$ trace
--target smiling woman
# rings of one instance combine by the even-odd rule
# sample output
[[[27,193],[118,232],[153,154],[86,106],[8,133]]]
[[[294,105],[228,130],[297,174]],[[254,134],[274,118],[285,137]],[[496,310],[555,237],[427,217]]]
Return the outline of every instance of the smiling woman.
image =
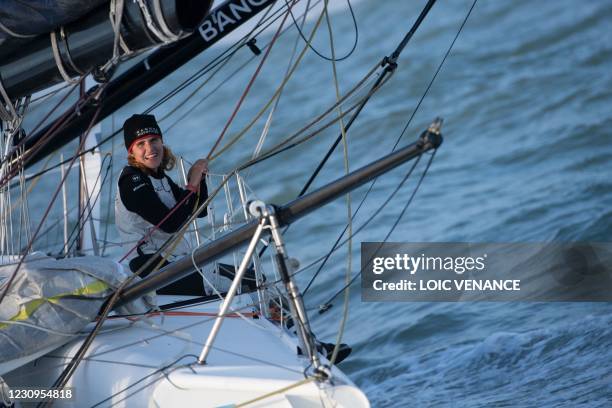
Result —
[[[186,188],[179,187],[165,172],[173,168],[176,160],[169,147],[164,145],[161,131],[153,115],[134,115],[124,122],[124,140],[128,155],[128,164],[120,174],[115,204],[115,214],[116,226],[128,252],[129,265],[132,272],[138,272],[152,257],[157,258],[138,274],[142,277],[147,276],[160,262],[163,267],[175,257],[191,252],[188,243],[181,239],[172,251],[160,251],[165,242],[177,231],[193,212],[207,197],[207,188],[204,175],[208,172],[208,162],[204,159],[197,160],[190,169]],[[158,291],[161,294],[205,295],[202,278],[195,273]],[[207,214],[205,209],[197,217],[203,217]]]
[[[164,157],[162,137],[154,136],[143,138],[133,143],[130,151],[134,162],[143,166],[152,171],[157,171],[162,162],[162,158]]]

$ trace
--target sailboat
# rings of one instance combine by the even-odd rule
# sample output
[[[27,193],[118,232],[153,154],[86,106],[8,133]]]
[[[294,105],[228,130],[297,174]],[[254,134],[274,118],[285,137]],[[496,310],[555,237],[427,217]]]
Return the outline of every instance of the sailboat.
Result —
[[[295,276],[296,268],[284,242],[283,228],[386,172],[441,146],[441,120],[437,119],[410,144],[318,188],[309,190],[312,178],[297,198],[277,206],[249,195],[244,175],[250,166],[313,139],[317,132],[339,122],[342,131],[333,148],[340,142],[371,96],[392,76],[400,53],[434,4],[430,0],[394,52],[379,63],[359,84],[301,130],[268,150],[259,151],[228,174],[211,176],[212,196],[197,209],[176,237],[166,242],[164,249],[172,248],[177,239],[191,239],[193,251],[141,279],[115,257],[105,256],[97,240],[102,173],[99,146],[120,132],[103,137],[96,125],[154,84],[258,15],[263,15],[253,29],[226,50],[249,47],[256,57],[262,53],[254,38],[268,26],[278,24],[272,41],[265,48],[267,54],[289,18],[300,27],[291,10],[299,1],[228,0],[211,9],[211,1],[193,2],[159,0],[74,2],[69,6],[60,4],[45,22],[34,24],[0,21],[6,62],[0,65],[3,132],[1,185],[2,191],[2,266],[0,270],[0,391],[3,403],[73,406],[230,406],[303,407],[326,406],[369,407],[367,398],[335,364],[341,344],[328,348],[314,335]],[[63,241],[57,251],[36,252],[34,246],[43,222],[32,233],[24,188],[50,168],[29,176],[25,171],[80,136],[79,153],[60,160],[62,186],[74,164],[81,160],[78,181],[82,192],[78,207],[76,251],[71,248],[65,214]],[[33,95],[51,87],[81,88],[79,99],[61,114],[53,110],[32,132],[24,132],[21,125]],[[201,273],[208,291],[198,296],[156,295],[155,291],[196,271]],[[208,207],[210,213],[207,240],[199,236],[206,228],[197,224],[195,216]],[[276,101],[291,73],[291,68],[267,107]],[[29,230],[16,238],[11,236],[14,224]],[[325,0],[316,24],[317,28],[327,13]],[[318,4],[307,2],[303,16]],[[311,44],[300,30],[306,45],[298,61]],[[50,201],[61,196],[58,187]],[[69,211],[64,199],[63,215]],[[85,85],[94,78],[98,85]]]

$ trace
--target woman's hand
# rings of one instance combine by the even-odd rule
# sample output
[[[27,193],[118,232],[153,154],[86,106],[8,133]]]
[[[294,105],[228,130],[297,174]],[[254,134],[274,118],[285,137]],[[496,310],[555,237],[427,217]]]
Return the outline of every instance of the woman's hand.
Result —
[[[197,190],[199,188],[202,177],[208,172],[208,159],[198,159],[191,167],[188,173],[188,188]]]

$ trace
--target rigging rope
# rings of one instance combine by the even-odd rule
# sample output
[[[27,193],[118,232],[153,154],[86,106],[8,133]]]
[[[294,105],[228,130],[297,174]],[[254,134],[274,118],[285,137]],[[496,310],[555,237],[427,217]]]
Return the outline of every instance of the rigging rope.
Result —
[[[51,136],[55,132],[59,132],[66,124],[68,120],[73,118],[73,115],[68,115],[68,111],[66,113],[56,120],[51,128],[43,135],[41,137],[33,148],[38,146],[38,149],[34,150],[30,149],[27,153],[31,155],[32,151],[34,154],[43,146],[39,146],[41,142]],[[41,124],[45,122],[55,109],[60,106],[63,101],[76,87],[76,85],[74,85],[70,92],[67,93],[64,97],[39,123],[30,133],[34,133]],[[105,138],[97,145],[86,151],[82,152],[78,155],[82,155],[100,146],[118,134],[121,130],[120,128],[115,132]],[[8,180],[6,177],[0,180],[0,187],[10,180],[14,175],[14,173],[9,175]],[[107,83],[105,83],[97,90],[95,99],[97,98],[103,90]],[[57,165],[47,170],[47,171],[66,163],[72,159],[68,157],[68,159]],[[264,29],[273,23],[279,17],[275,17]],[[86,103],[90,101],[89,97],[87,100],[78,102]],[[259,27],[258,24],[251,32],[251,33]],[[275,13],[280,14],[281,9]],[[79,105],[75,105],[77,110]],[[43,174],[45,172],[39,172],[39,174]],[[82,80],[87,74],[80,79]],[[13,149],[16,151],[17,146]],[[207,68],[204,66],[203,70]],[[25,143],[25,140],[21,141]],[[26,159],[25,163],[27,163]]]
[[[259,23],[251,32],[247,34],[208,64],[190,78],[184,82],[144,111],[144,113],[149,113],[156,108],[165,102],[213,68],[217,67],[219,59],[225,61],[223,58],[228,59],[224,55],[228,53],[242,41],[248,38],[256,29],[260,27]],[[94,149],[99,147],[111,140],[123,130],[120,128],[103,138],[98,144],[87,150],[80,152],[79,156],[83,155],[90,152]],[[284,9],[280,9],[272,13],[265,25],[259,32],[254,34],[255,36],[264,31],[278,19],[280,18],[280,12]],[[67,159],[45,170],[35,173],[32,177],[41,175],[58,167],[69,162],[72,157],[68,157]],[[31,133],[34,133],[46,120],[52,112],[50,112],[35,128]],[[311,9],[323,0],[318,0],[309,8]],[[234,49],[230,56],[239,50]],[[241,69],[237,69],[232,75],[238,72]],[[198,103],[199,104],[206,98],[202,98]],[[283,33],[289,29],[284,28]],[[214,91],[220,88],[220,84]],[[59,102],[55,109],[60,106]],[[240,43],[239,47],[245,45]],[[61,130],[61,125],[57,130]],[[55,94],[58,90],[52,92]],[[69,96],[65,95],[64,99]],[[209,97],[212,93],[205,97]],[[48,93],[45,97],[49,96]]]
[[[121,25],[125,8],[125,0],[111,0],[109,4],[109,19],[113,32],[113,50],[111,58],[105,63],[101,65],[97,71],[97,73],[105,79],[110,79],[115,68],[122,58],[128,56],[135,54],[136,52],[130,49],[126,43],[121,33]],[[119,51],[123,51],[123,54]]]
[[[437,77],[456,42],[458,38],[469,18],[478,0],[474,0],[452,41],[444,55],[436,70],[424,92],[403,129],[402,132],[397,140],[394,145],[393,149],[394,151],[407,129],[408,128],[426,96]]]
[[[265,394],[259,397],[234,405],[237,408],[246,406],[263,400],[276,395],[283,393],[287,391],[309,383],[315,381],[315,378],[309,377],[299,381],[298,381],[285,387],[279,389]]]
[[[38,175],[37,175],[30,177],[25,178],[23,184],[25,187],[25,182],[28,181],[30,182],[26,192],[27,193],[26,195],[31,193],[33,189],[38,183],[41,179],[42,174]],[[43,169],[47,169],[51,160],[53,160],[56,154],[56,152],[55,152],[50,155],[49,156],[42,166]],[[11,211],[12,211],[21,203],[16,203],[11,207]],[[22,184],[21,181],[20,184]]]
[[[58,378],[57,384],[61,384],[66,382],[68,379],[76,366],[77,365],[71,364],[73,363],[80,358],[82,358],[82,352],[79,358],[78,354],[75,358],[71,363],[64,372],[60,378]],[[85,351],[83,350],[87,347],[86,343],[83,344],[84,347],[79,351]],[[75,159],[76,159],[76,155],[72,158],[71,166]],[[94,118],[97,117],[97,113],[99,113],[99,108],[94,117]],[[126,284],[132,279],[128,279],[129,280],[123,283]],[[95,328],[93,332],[92,330],[92,335],[95,335]],[[109,305],[113,304],[112,299],[109,303]],[[99,323],[101,324],[102,319],[100,319]],[[18,269],[20,265],[19,263],[17,269]],[[120,292],[118,291],[115,293],[117,294]],[[105,312],[108,313],[108,310]],[[143,266],[143,268],[145,267],[147,266]],[[93,336],[90,337],[93,338]],[[40,224],[39,227],[40,229]],[[38,234],[38,229],[37,232]]]
[[[348,58],[352,55],[355,50],[358,43],[359,34],[358,25],[356,19],[350,0],[347,0],[348,8],[349,8],[354,28],[355,36],[353,44],[349,52],[345,55],[337,59],[333,53],[331,58],[325,56],[313,47],[310,40],[306,40],[306,39],[302,31],[298,26],[295,18],[291,12],[290,13],[293,20],[295,26],[300,36],[304,41],[309,48],[317,55],[321,58],[328,61],[339,62],[344,60]],[[287,0],[284,1],[287,2]]]
[[[274,5],[273,3],[264,15],[252,30],[243,36],[219,55],[177,86],[146,109],[143,113],[149,113],[170,99],[202,77],[219,64],[224,63],[247,44],[249,37],[255,37],[263,32],[273,25],[276,21],[282,17],[284,8],[280,8],[267,16],[271,11]]]
[[[53,194],[49,204],[46,209],[39,224],[36,229],[26,248],[23,252],[17,265],[6,284],[4,290],[0,296],[0,305],[8,292],[25,258],[25,254],[29,253],[36,238],[55,201],[58,195],[62,185],[65,181],[73,165],[76,160],[77,156],[75,155],[70,163],[68,168],[58,187]],[[99,105],[89,125],[84,137],[82,139],[78,149],[82,149],[86,140],[86,136],[88,135],[96,120],[101,108],[101,105]]]
[[[214,160],[227,150],[251,129],[251,128],[256,122],[271,105],[281,92],[288,81],[296,70],[305,54],[307,47],[304,47],[290,71],[290,72],[286,74],[284,79],[268,101],[245,127],[239,132],[225,145],[224,145],[216,155],[211,156],[211,160]],[[322,20],[324,13],[322,12],[318,18],[311,33],[310,40],[313,38]]]
[[[113,200],[113,190],[109,188],[108,191],[107,211],[106,216],[106,220],[110,220],[111,208],[113,208],[112,204]],[[99,256],[104,256],[107,246],[108,233],[109,227],[108,221],[105,225],[103,241],[103,245]],[[114,154],[115,142],[114,139],[111,143],[110,154]],[[110,165],[111,168],[110,173],[113,174],[114,162],[112,159]],[[114,120],[113,122],[113,128],[114,126]]]
[[[342,232],[338,237],[331,250],[325,255],[319,258],[295,272],[297,274],[305,271],[322,261],[321,264],[310,280],[303,292],[303,295],[305,295],[323,268],[329,257],[341,247],[348,242],[349,238],[341,242],[340,241],[348,228],[348,223]],[[371,216],[355,230],[351,237],[353,237],[362,231],[386,206],[393,198],[404,184],[410,177],[421,159],[420,155],[415,161],[408,172],[392,193],[390,195],[377,209],[372,216]],[[352,216],[355,217],[366,200],[362,199],[355,212]],[[369,188],[364,197],[365,198],[372,189],[375,183],[371,183]]]
[[[395,59],[384,58],[380,65],[385,67],[376,84],[374,84],[373,89],[382,83],[387,75],[392,75],[397,66],[395,61],[413,34],[419,26],[435,2],[437,0],[428,0],[428,2],[413,25],[410,31],[405,35],[403,40],[393,53]],[[340,135],[328,151],[300,192],[299,196],[302,196],[306,192],[325,164],[340,141],[342,136]],[[346,127],[346,131],[350,128],[362,110],[369,100],[369,97],[364,100],[350,120]]]
[[[321,310],[326,310],[330,307],[330,303],[340,294],[348,289],[362,273],[365,268],[369,263],[378,253],[383,244],[384,244],[395,229],[409,206],[412,202],[434,159],[437,149],[432,153],[424,171],[423,172],[414,190],[391,228],[372,256],[348,284],[338,291],[323,304]]]
[[[214,69],[214,71],[186,97],[160,119],[160,123],[169,117],[188,102],[192,98],[222,70],[244,45],[248,43],[248,39],[257,29],[268,16],[268,13],[272,10],[273,6],[267,9],[262,17],[251,31],[236,42],[232,47],[235,47],[235,50],[225,57],[221,59],[219,63],[215,64],[210,63],[173,90],[168,95],[174,96],[208,72]],[[192,112],[206,97],[201,99],[185,113],[178,118],[175,122],[166,129],[166,133],[188,114]],[[256,58],[256,55],[254,55],[249,59],[237,70],[227,77],[230,78]],[[223,85],[226,81],[221,81],[218,85],[209,95],[213,93]],[[265,47],[271,46],[269,42]],[[158,106],[165,102],[161,102]]]
[[[80,346],[77,352],[61,374],[54,383],[54,387],[63,388],[74,372],[87,351],[108,315],[118,301],[120,293],[138,276],[155,262],[157,256],[170,247],[170,251],[173,251],[175,246],[179,243],[182,236],[188,228],[191,223],[204,208],[209,204],[210,197],[202,203],[189,219],[184,224],[179,231],[167,239],[160,249],[136,271],[119,285],[100,312],[98,320],[95,326]],[[158,269],[164,261],[163,256],[151,273]],[[212,193],[217,194],[221,187]]]
[[[262,132],[251,157],[252,158],[259,156],[270,129],[273,117],[280,102],[282,94],[284,87],[276,98],[274,104],[271,109],[269,113]],[[287,78],[291,70],[291,67],[297,51],[297,47],[299,40],[299,36],[296,36],[292,50],[284,76],[283,81]],[[311,0],[307,0],[307,3],[305,7],[306,10],[303,14],[301,25],[302,29],[306,21],[307,15],[310,8],[310,4]]]
[[[272,47],[282,30],[282,28],[288,16],[288,13],[286,13],[277,30],[265,54],[248,84],[232,114],[228,120],[223,130],[208,155],[208,159],[223,137],[225,132],[235,117],[241,105],[258,75],[270,52]],[[120,263],[124,260],[143,242],[168,218],[194,193],[190,192],[187,196],[183,198],[181,202],[176,204],[170,212],[156,225],[153,228],[145,237],[126,254],[121,258]],[[184,230],[176,235],[178,235],[174,245],[175,247],[182,238]],[[166,260],[166,256],[162,256],[158,264],[154,270],[160,267]],[[294,0],[294,3],[290,6],[292,7],[297,0]],[[197,208],[197,200],[195,205]],[[144,267],[140,269],[144,270]]]
[[[410,39],[432,7],[436,0],[429,0],[410,30],[405,36],[392,55],[393,58],[384,57],[380,65],[384,68],[382,73],[376,81],[367,97],[360,104],[346,126],[345,131],[350,128],[362,110],[376,90],[393,74],[397,66],[397,59]],[[305,184],[298,195],[300,198],[308,189],[320,172],[341,140],[342,133],[336,139],[326,154]],[[265,250],[265,247],[260,253],[260,257]],[[289,225],[284,230],[285,233],[288,229]]]
[[[338,119],[339,121],[342,117],[341,115],[340,119]],[[295,145],[294,144],[294,146],[295,146]],[[211,151],[211,153],[212,153],[212,152]],[[433,159],[433,156],[432,157]],[[188,224],[188,223],[187,222],[187,224]]]
[[[144,0],[135,0],[137,4],[138,4],[145,19],[146,25],[150,32],[161,41],[165,44],[178,40],[180,37],[171,32],[165,23],[163,18],[158,19],[159,29],[155,24],[152,17],[147,4]],[[159,7],[158,3],[156,8],[155,12]]]
[[[251,78],[248,83],[233,111],[229,119],[207,155],[207,159],[210,159],[212,155],[220,143],[229,127],[233,121],[237,114],[252,86],[255,80],[259,74],[271,51],[273,46],[278,38],[286,21],[289,13],[285,13],[285,15],[282,20],[270,43],[270,44]],[[289,12],[295,4],[297,0],[294,0],[288,8]]]
[[[28,151],[14,159],[10,158],[25,145],[26,138],[23,138],[18,144],[13,147],[11,151],[2,158],[0,165],[3,165],[8,162],[11,166],[16,160],[20,165],[12,169],[0,179],[0,187],[6,185],[24,165],[28,162],[27,157],[35,153],[46,144],[53,133],[60,130],[66,121],[76,115],[79,109],[79,102],[87,103],[95,97],[89,94],[84,101],[80,99],[73,106],[73,108],[63,113],[45,133]],[[34,133],[43,122],[55,111],[80,84],[74,84],[71,89],[45,116],[35,127],[33,131]],[[85,80],[83,75],[81,81]]]
[[[220,55],[214,59],[189,79],[184,82],[144,111],[144,113],[149,113],[156,108],[165,102],[213,68],[217,66],[219,60],[223,60],[224,56],[231,51],[232,55],[239,50],[237,49],[232,50],[243,40],[249,37],[256,29],[260,28],[259,32],[253,35],[257,35],[265,30],[278,20],[283,9],[278,9],[267,19],[271,21],[265,21],[266,25],[261,29],[260,26],[264,19],[250,32],[244,36]],[[78,154],[80,156],[90,152],[94,149],[99,147],[111,140],[123,130],[120,128],[103,138],[98,144],[87,150],[83,151]],[[41,171],[32,175],[35,176],[41,175],[58,167],[69,162],[73,157],[68,157],[67,159],[49,168],[45,171]],[[36,127],[31,133],[34,133],[46,120],[51,113],[51,111]],[[311,8],[318,4],[321,0],[317,0]],[[215,90],[220,88],[219,85]],[[64,99],[69,96],[65,95]],[[283,32],[287,31],[287,27]],[[71,92],[75,87],[74,85]],[[45,97],[49,96],[48,93]],[[52,92],[58,92],[58,90]],[[60,105],[59,103],[56,108]]]
[[[330,49],[332,57],[331,61],[335,91],[337,100],[340,100],[340,93],[337,74],[334,44],[333,37],[333,32],[327,7],[328,5],[328,0],[325,0],[325,14],[328,30],[330,45]],[[334,364],[341,344],[346,322],[348,318],[348,311],[349,291],[347,290],[345,294],[343,313],[331,358],[329,363]],[[349,174],[349,156],[347,138],[345,126],[342,117],[342,107],[338,106],[338,115],[340,119],[339,123],[343,146],[345,174]],[[346,283],[350,282],[352,267],[352,240],[349,240],[347,250],[347,261],[345,277]],[[349,226],[349,235],[352,235],[352,221],[351,194],[349,191],[346,195],[347,207],[347,223]]]
[[[46,93],[36,97],[31,100],[32,105],[33,104],[43,102],[45,100],[70,87],[70,84],[65,84],[65,83],[61,85],[58,85],[59,87]]]
[[[69,84],[76,84],[80,82],[80,80],[71,78],[66,69],[59,51],[57,39],[55,31],[50,31],[50,40],[52,51],[53,57],[55,61],[57,69],[61,76],[64,81]]]
[[[311,133],[299,138],[298,137],[312,126],[312,124],[331,112],[336,105],[335,103],[331,108],[312,122],[271,148],[265,153],[254,159],[248,161],[237,167],[239,171],[254,165],[296,147],[301,144],[304,143],[318,135],[326,129],[341,119],[340,117],[331,120],[326,123]],[[353,105],[348,108],[343,112],[342,117],[348,115],[360,106],[367,96],[360,99]],[[378,85],[379,87],[385,84],[386,80]],[[374,91],[378,90],[380,88],[376,88]]]
[[[398,138],[393,146],[392,151],[395,151],[398,145],[419,109],[423,101],[441,70],[455,43],[463,29],[472,11],[476,4],[477,0],[474,0],[449,46],[424,92],[420,98],[412,113]],[[346,232],[348,226],[343,229],[328,254],[323,258],[323,262],[319,267],[309,282],[304,292],[304,296],[315,279],[319,274],[327,261],[331,255],[335,250],[336,246]],[[355,216],[367,198],[378,179],[377,178],[372,181],[370,186],[361,201],[353,217]],[[403,40],[398,49],[403,49],[406,45]]]
[[[212,158],[215,159],[243,136],[254,124],[271,104],[278,93],[286,83],[282,83],[267,104],[258,112],[253,120],[229,142]],[[331,114],[338,105],[338,103],[334,103],[333,105],[295,133],[277,145],[274,149],[279,149],[286,144],[295,139],[301,134],[322,120],[328,115]],[[365,83],[378,67],[377,63],[366,75],[361,81],[345,94],[341,100],[341,103],[343,103],[365,84]],[[253,163],[247,165],[251,165],[257,162],[265,160],[270,157],[265,156],[271,154],[273,149],[269,149],[264,156],[258,156]],[[337,119],[323,126],[319,131],[320,132],[340,119]],[[349,113],[353,109],[357,106],[353,106],[343,113],[343,116]]]
[[[93,199],[93,203],[91,203],[92,195],[88,195],[84,206],[81,212],[77,215],[77,219],[82,221],[83,226],[89,220],[92,215],[93,209],[97,203],[99,198],[101,197],[102,190],[101,187]],[[100,171],[99,171],[91,191],[95,191],[102,174],[102,168],[107,157],[109,158],[109,163],[107,164],[105,173],[100,184],[100,186],[104,185],[109,175],[112,162],[112,155],[106,154],[100,166]],[[79,237],[78,235],[81,225],[77,222],[68,236],[67,242],[72,240],[65,254],[66,256],[77,243]],[[72,239],[74,234],[76,238]]]
[[[14,121],[17,117],[17,113],[14,105],[7,93],[0,78],[0,94],[2,97],[2,103],[0,103],[0,120],[5,121]],[[8,109],[5,108],[5,105],[8,106]]]

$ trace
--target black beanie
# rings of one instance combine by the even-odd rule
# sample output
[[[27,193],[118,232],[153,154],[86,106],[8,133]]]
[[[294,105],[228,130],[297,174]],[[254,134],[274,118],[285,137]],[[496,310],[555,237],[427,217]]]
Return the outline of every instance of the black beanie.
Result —
[[[156,121],[155,116],[151,115],[134,114],[124,122],[123,128],[125,145],[127,150],[129,151],[130,147],[136,140],[146,136],[157,136],[162,137],[161,131]]]

